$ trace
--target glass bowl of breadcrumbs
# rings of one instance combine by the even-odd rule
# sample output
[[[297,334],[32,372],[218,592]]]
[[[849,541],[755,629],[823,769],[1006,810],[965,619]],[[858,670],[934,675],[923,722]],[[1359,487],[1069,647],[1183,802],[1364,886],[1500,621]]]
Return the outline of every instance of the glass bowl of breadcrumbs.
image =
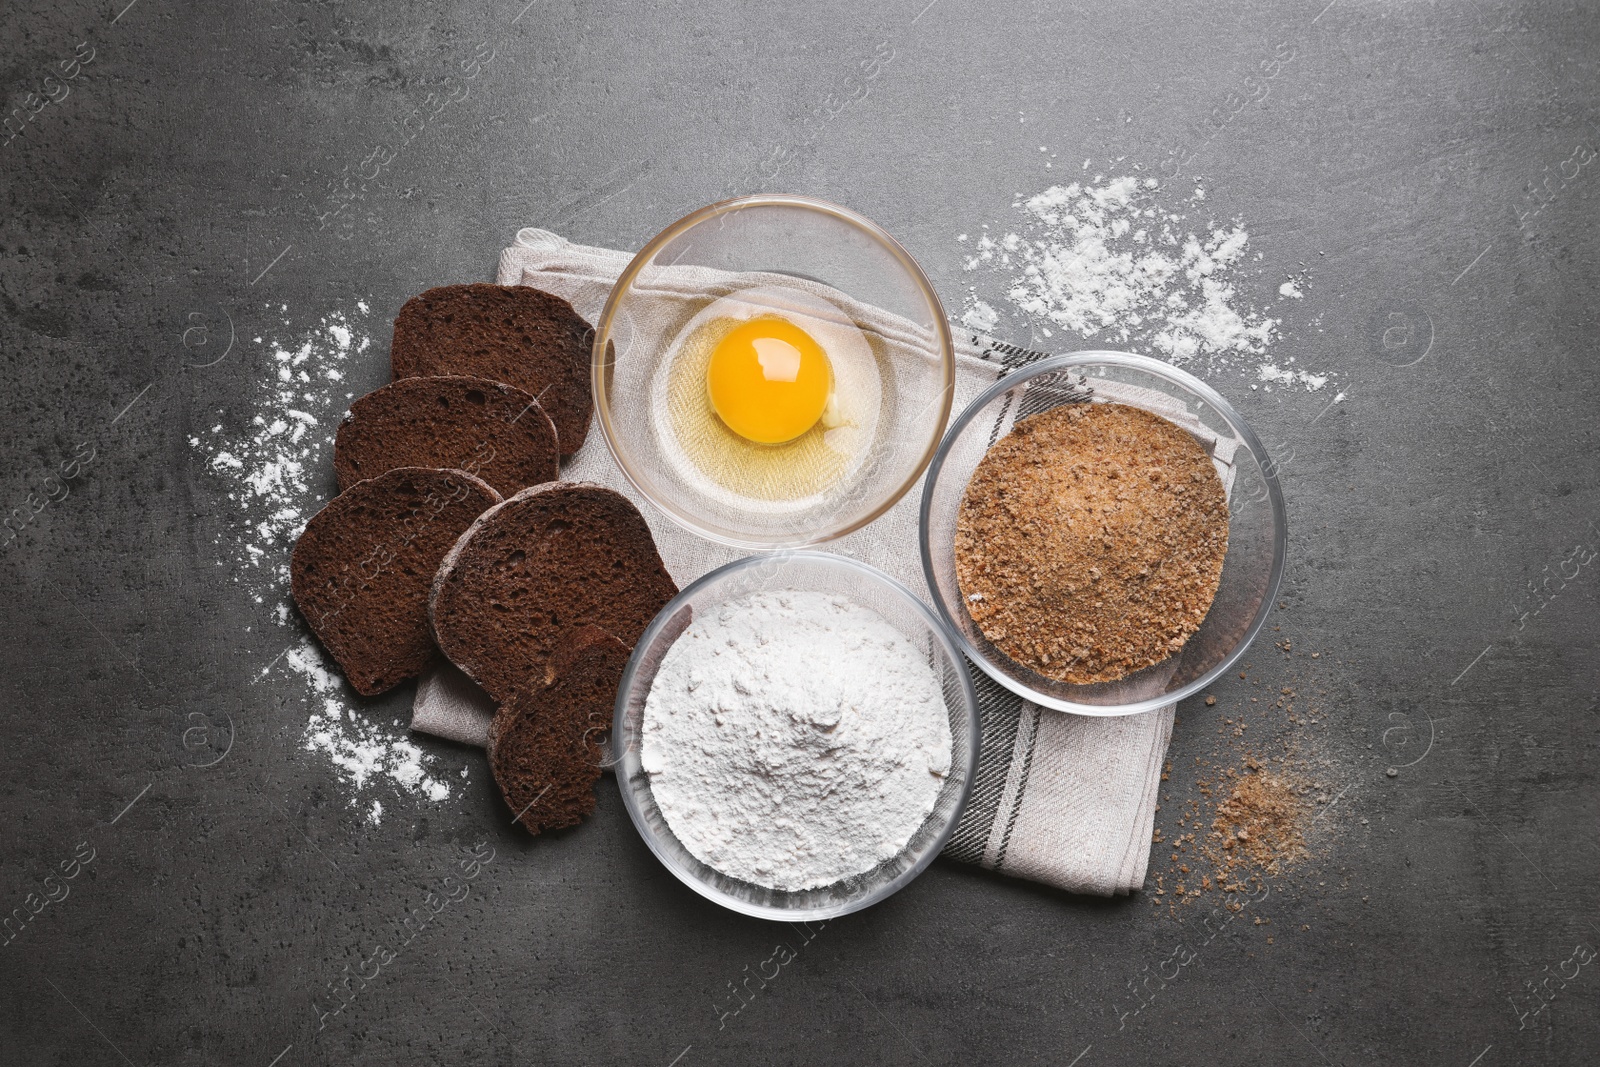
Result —
[[[1239,659],[1264,625],[1283,576],[1287,534],[1285,507],[1274,465],[1257,436],[1223,396],[1191,374],[1152,358],[1122,352],[1090,351],[1043,359],[1007,373],[969,406],[952,425],[929,467],[921,505],[920,540],[926,580],[937,611],[969,658],[1000,685],[1043,706],[1084,715],[1115,716],[1154,710],[1202,691]]]

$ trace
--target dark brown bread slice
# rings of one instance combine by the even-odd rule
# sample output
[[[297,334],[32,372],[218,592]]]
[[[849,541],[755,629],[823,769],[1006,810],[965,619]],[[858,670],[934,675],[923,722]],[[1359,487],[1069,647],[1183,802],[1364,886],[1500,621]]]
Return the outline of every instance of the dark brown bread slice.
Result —
[[[523,390],[499,382],[465,376],[403,378],[356,400],[338,428],[334,448],[334,466],[341,489],[394,468],[405,466],[460,469],[480,477],[503,496],[559,477],[555,427],[536,400]]]
[[[593,329],[564,299],[531,287],[472,284],[436,287],[409,299],[396,317],[391,352],[393,378],[440,375],[470,375],[508,383],[537,397],[555,425],[561,456],[575,454],[585,438],[594,407],[589,383]]]
[[[581,624],[597,625],[631,648],[652,618],[677,591],[661,560],[643,517],[622,495],[600,485],[560,481],[526,489],[483,514],[449,551],[434,581],[429,611],[435,638],[443,653],[497,701],[504,702],[518,689],[541,681],[549,658],[568,629]]]
[[[621,641],[597,627],[584,625],[569,630],[547,664],[543,677],[518,691],[498,709],[489,730],[487,753],[491,771],[514,817],[531,833],[574,826],[595,809],[594,784],[601,774],[602,740],[611,724],[616,693],[630,650]]]
[[[310,519],[291,556],[291,589],[294,600],[313,631],[359,693],[375,696],[423,670],[435,652],[428,621],[429,589],[443,557],[479,514],[502,499],[490,485],[462,471],[405,467],[353,484]]]

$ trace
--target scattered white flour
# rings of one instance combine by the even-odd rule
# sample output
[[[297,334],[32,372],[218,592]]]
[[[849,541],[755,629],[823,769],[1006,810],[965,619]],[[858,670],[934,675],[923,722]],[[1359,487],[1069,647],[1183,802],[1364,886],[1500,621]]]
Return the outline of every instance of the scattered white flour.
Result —
[[[950,767],[952,741],[941,687],[925,657],[904,635],[875,613],[845,597],[813,592],[754,593],[699,616],[668,651],[645,703],[641,757],[656,802],[671,829],[695,857],[729,876],[780,890],[814,889],[870,870],[901,852],[932,810]]]
[[[287,651],[282,661],[306,682],[311,712],[303,742],[304,749],[325,755],[357,792],[375,777],[383,776],[404,790],[439,803],[450,796],[450,787],[442,778],[430,773],[424,765],[425,753],[407,738],[377,724],[346,702],[347,685],[312,637]],[[368,818],[375,823],[383,810],[375,803]]]
[[[372,343],[366,329],[369,307],[362,301],[352,313],[332,313],[310,332],[286,342],[254,341],[267,352],[267,378],[260,388],[255,411],[245,432],[228,434],[220,423],[188,443],[206,454],[206,469],[224,485],[237,538],[217,541],[224,554],[218,565],[257,603],[273,602],[272,619],[287,637],[305,630],[289,599],[289,560],[293,544],[309,518],[326,502],[323,487],[330,484],[332,438],[353,394],[344,387],[347,361],[365,355]],[[271,666],[283,667],[300,678],[311,713],[302,746],[326,756],[352,789],[351,806],[372,780],[382,777],[404,791],[438,802],[450,796],[449,786],[423,766],[425,754],[400,731],[380,727],[357,709],[342,678],[326,664],[313,638],[302,637]],[[375,799],[364,806],[368,822],[379,823],[384,809]]]
[[[1024,217],[1019,231],[995,238],[984,232],[963,264],[966,270],[1001,273],[1012,305],[1026,316],[1047,321],[1086,339],[1097,338],[1148,350],[1171,363],[1212,371],[1243,366],[1246,357],[1263,357],[1277,338],[1280,321],[1250,306],[1238,289],[1250,237],[1239,221],[1191,231],[1184,216],[1157,202],[1155,178],[1095,176],[1092,180],[1053,187],[1017,203]],[[963,320],[973,326],[996,318],[992,308],[978,299],[972,286]],[[1307,375],[1293,380],[1313,390],[1332,378],[1328,375]],[[1292,282],[1279,290],[1284,298],[1303,295]],[[1203,200],[1203,189],[1197,188],[1190,202]]]
[[[963,322],[970,327],[981,332],[987,332],[993,330],[999,321],[998,312],[987,302],[980,300],[972,300],[969,305],[963,317]]]
[[[352,395],[343,385],[348,360],[365,354],[372,341],[364,332],[358,340],[352,326],[359,328],[368,311],[365,302],[359,304],[357,317],[333,312],[309,334],[286,343],[255,341],[268,352],[267,375],[247,432],[227,437],[220,424],[212,429],[209,442],[194,438],[191,443],[210,452],[207,466],[225,482],[241,538],[230,546],[230,579],[254,595],[287,598],[289,553],[309,517],[326,502],[320,490],[330,479],[332,437]]]
[[[1303,293],[1292,279],[1283,283],[1279,288],[1279,292],[1282,296],[1295,299],[1299,299],[1303,297]]]
[[[1308,390],[1314,391],[1322,388],[1331,380],[1328,374],[1315,374],[1291,368],[1282,368],[1270,363],[1263,363],[1257,369],[1258,378],[1262,381],[1292,385],[1298,382]]]

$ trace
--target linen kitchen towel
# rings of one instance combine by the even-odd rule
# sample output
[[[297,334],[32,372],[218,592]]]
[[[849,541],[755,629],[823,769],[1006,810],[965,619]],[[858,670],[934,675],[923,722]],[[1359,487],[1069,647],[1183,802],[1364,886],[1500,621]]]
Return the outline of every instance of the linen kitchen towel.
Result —
[[[1143,886],[1149,859],[1156,798],[1173,719],[1174,704],[1131,717],[1085,717],[1048,710],[1008,692],[973,665],[982,733],[979,765],[964,816],[942,854],[949,858],[1076,892],[1105,896],[1125,894]],[[596,321],[617,277],[632,258],[632,253],[575,244],[547,230],[528,228],[500,256],[498,282],[531,285],[565,298],[590,322]],[[617,467],[600,433],[593,431],[562,471],[562,478],[605,483],[634,501],[649,523],[666,566],[680,587],[744,553],[700,538],[681,529],[643,500]],[[484,745],[494,703],[456,669],[444,664],[425,674],[418,685],[411,728],[471,744]],[[918,542],[919,483],[878,521],[826,547],[883,569],[927,600]],[[957,336],[957,372],[953,412],[959,412],[1018,360],[1015,349],[1002,356],[983,335],[964,333]],[[1217,438],[1170,398],[1096,380],[1096,391],[1143,404],[1184,425],[1209,447],[1225,487],[1232,487],[1232,441]]]

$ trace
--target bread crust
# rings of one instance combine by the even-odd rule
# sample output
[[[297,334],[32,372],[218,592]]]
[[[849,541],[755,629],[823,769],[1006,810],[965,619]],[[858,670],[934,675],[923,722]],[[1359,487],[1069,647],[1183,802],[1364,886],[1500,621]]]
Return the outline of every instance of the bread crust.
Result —
[[[490,726],[487,753],[491,771],[515,820],[532,834],[575,825],[595,809],[594,785],[600,775],[604,750],[601,743],[611,723],[617,689],[630,654],[628,646],[598,627],[583,624],[568,631],[549,661],[545,677],[513,694],[498,710]]]
[[[558,478],[558,447],[555,426],[533,395],[512,385],[462,374],[400,379],[354,401],[337,430],[334,447],[334,466],[341,490],[396,467],[409,466],[466,470],[490,484],[503,496]]]
[[[502,500],[488,483],[462,470],[402,467],[353,484],[310,519],[291,553],[291,594],[307,623],[359,693],[370,696],[381,693],[424,670],[435,652],[427,614],[433,574],[455,541],[482,511]]]
[[[538,398],[555,426],[561,456],[571,456],[582,446],[594,408],[589,377],[594,329],[563,298],[528,286],[505,286],[479,283],[436,287],[407,300],[396,317],[391,348],[391,369],[395,380],[416,376],[470,375],[508,383]]]
[[[433,581],[428,611],[435,639],[444,654],[497,701],[507,701],[516,690],[541,681],[550,658],[569,629],[580,624],[597,625],[631,648],[656,613],[677,593],[642,516],[625,497],[602,485],[579,482],[558,482],[527,488],[481,514],[446,554]]]

